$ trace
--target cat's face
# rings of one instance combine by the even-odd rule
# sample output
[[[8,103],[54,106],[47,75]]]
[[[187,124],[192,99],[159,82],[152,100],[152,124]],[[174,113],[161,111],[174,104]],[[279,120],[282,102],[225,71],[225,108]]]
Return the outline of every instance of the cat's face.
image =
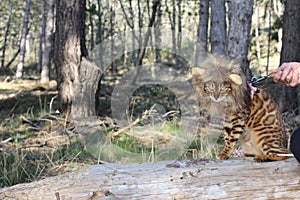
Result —
[[[231,94],[231,88],[230,83],[222,83],[220,84],[212,82],[209,82],[204,84],[204,92],[205,92],[207,96],[209,96],[211,100],[217,103],[221,102],[227,99],[226,98],[226,97]]]
[[[195,67],[192,69],[193,85],[196,92],[199,98],[200,105],[210,111],[216,113],[221,113],[226,107],[226,112],[235,112],[246,108],[251,100],[248,89],[246,77],[241,67],[239,62],[230,58],[223,56],[209,56],[199,67]]]
[[[234,87],[241,85],[242,83],[241,77],[237,74],[231,74],[225,75],[222,77],[214,76],[210,78],[206,79],[206,77],[210,77],[207,75],[207,71],[204,69],[199,68],[195,68],[192,72],[195,79],[194,85],[198,91],[201,97],[208,100],[209,99],[216,103],[220,103],[225,101],[232,95],[232,91]]]

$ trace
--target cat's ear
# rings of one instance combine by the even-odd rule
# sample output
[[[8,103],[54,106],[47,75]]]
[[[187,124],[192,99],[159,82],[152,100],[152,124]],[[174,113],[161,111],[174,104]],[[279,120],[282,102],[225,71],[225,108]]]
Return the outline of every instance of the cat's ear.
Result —
[[[194,67],[193,69],[192,67],[192,76],[195,77],[199,77],[197,78],[203,77],[203,75],[205,71],[204,69],[198,67]]]
[[[242,85],[242,81],[241,77],[237,74],[230,74],[229,76],[230,80],[234,82],[234,83],[238,85]]]

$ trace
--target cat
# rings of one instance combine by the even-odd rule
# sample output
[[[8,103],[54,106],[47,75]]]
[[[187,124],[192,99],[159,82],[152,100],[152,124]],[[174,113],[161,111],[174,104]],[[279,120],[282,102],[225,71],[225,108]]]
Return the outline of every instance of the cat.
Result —
[[[234,150],[235,146],[240,138],[245,156],[253,156],[257,162],[284,160],[288,157],[277,154],[287,154],[287,136],[281,115],[274,100],[270,96],[267,92],[262,89],[256,88],[248,84],[245,73],[243,71],[239,62],[226,56],[217,56],[209,55],[200,67],[196,67],[192,69],[193,85],[197,94],[198,94],[201,106],[204,106],[211,115],[215,115],[224,116],[224,138],[225,146],[223,151],[217,155],[217,159],[228,159]]]

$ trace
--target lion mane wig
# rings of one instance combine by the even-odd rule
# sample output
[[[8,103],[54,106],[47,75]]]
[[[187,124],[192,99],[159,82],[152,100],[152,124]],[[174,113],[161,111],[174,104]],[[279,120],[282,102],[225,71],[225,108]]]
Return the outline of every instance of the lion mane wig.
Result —
[[[200,101],[200,106],[204,106],[210,113],[214,113],[219,114],[226,112],[233,112],[235,113],[244,109],[247,109],[251,102],[246,76],[241,67],[240,62],[227,56],[208,55],[201,65],[192,69],[193,85],[198,96]],[[220,85],[225,84],[228,89],[228,93],[225,100],[220,102],[216,102],[211,99],[206,92],[205,87],[209,84]]]

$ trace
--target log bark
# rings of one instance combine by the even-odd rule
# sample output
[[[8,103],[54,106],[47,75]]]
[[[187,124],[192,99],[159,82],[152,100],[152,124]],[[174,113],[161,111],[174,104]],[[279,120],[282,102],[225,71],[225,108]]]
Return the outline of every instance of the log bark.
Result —
[[[173,199],[253,199],[300,199],[300,185],[299,181],[300,167],[294,157],[284,161],[262,163],[258,163],[248,159],[243,159],[239,158],[222,161],[204,159],[179,161],[163,161],[155,163],[123,164],[111,164],[95,165],[79,170],[27,184],[22,184],[7,188],[0,189],[0,199],[91,199],[150,199],[162,200]]]

